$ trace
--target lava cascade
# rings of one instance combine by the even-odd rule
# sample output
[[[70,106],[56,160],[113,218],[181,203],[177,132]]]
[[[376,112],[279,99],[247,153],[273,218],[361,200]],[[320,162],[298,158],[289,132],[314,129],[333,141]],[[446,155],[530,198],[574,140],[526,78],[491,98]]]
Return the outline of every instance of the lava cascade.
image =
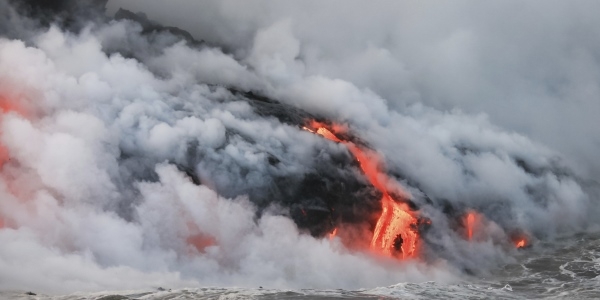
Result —
[[[467,216],[467,235],[469,240],[471,240],[473,235],[473,225],[474,227],[475,218],[474,213],[469,213]]]
[[[478,212],[471,210],[467,212],[467,213],[463,218],[464,225],[466,229],[466,239],[470,241],[472,241],[475,233],[479,231],[481,231],[481,223],[482,217]]]
[[[417,231],[417,219],[409,208],[407,204],[397,202],[392,198],[388,189],[385,184],[390,181],[386,175],[379,171],[378,167],[380,164],[376,154],[371,151],[362,148],[350,141],[340,138],[340,132],[344,128],[338,125],[330,126],[312,120],[310,127],[303,127],[303,129],[320,135],[329,140],[346,145],[358,162],[362,171],[372,185],[384,195],[381,200],[382,208],[382,212],[377,221],[370,244],[370,248],[376,252],[391,256],[396,256],[399,251],[400,253],[399,257],[404,259],[416,256],[419,235]]]

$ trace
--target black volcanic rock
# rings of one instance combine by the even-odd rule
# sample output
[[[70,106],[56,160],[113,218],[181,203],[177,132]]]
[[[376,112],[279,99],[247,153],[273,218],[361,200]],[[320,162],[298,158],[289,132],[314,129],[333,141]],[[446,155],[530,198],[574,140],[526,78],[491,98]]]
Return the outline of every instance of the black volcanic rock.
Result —
[[[163,32],[167,32],[188,42],[190,45],[197,46],[203,45],[205,43],[203,41],[197,40],[188,32],[177,27],[165,26],[150,20],[148,18],[145,14],[141,13],[135,13],[121,8],[115,13],[114,19],[119,20],[128,20],[136,22],[142,26],[143,30],[141,35],[148,34],[159,33]]]
[[[39,21],[42,25],[46,26],[55,23],[66,29],[77,31],[90,22],[95,22],[104,19],[105,10],[108,0],[8,0],[17,10],[20,14],[30,17]]]
[[[322,121],[318,117],[307,112],[290,105],[285,104],[281,102],[261,95],[251,91],[245,92],[232,89],[231,92],[241,97],[245,100],[252,106],[257,114],[264,117],[275,117],[282,123],[301,127],[309,120],[315,120]]]

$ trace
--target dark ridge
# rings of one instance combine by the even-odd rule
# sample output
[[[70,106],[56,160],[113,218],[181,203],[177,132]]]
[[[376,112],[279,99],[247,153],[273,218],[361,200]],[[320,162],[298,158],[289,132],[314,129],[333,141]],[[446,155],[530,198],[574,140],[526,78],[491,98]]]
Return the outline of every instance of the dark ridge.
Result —
[[[309,126],[312,120],[325,124],[328,126],[333,126],[333,123],[327,119],[295,107],[267,97],[255,91],[242,91],[234,88],[228,89],[235,95],[239,96],[250,104],[258,115],[265,117],[274,117],[282,123],[300,127]],[[335,133],[340,139],[351,142],[357,145],[364,147],[369,148],[368,144],[357,136],[350,132],[346,133]]]
[[[109,296],[105,296],[95,299],[98,300],[127,300],[131,298],[125,296],[119,295],[107,295]]]
[[[104,14],[108,0],[8,0],[16,9],[21,14],[37,20],[44,26],[48,26],[54,23],[67,30],[78,31],[90,22],[97,22],[105,19]]]
[[[466,145],[455,145],[455,147],[459,153],[463,156],[470,155],[477,155],[481,153],[482,152],[481,149],[477,149]]]
[[[196,40],[190,33],[177,27],[165,26],[150,20],[148,18],[144,13],[135,13],[131,11],[120,8],[116,13],[114,17],[115,20],[127,20],[135,22],[141,25],[142,29],[141,35],[147,35],[163,33],[168,33],[174,36],[186,41],[189,45],[193,46],[198,47],[205,45],[204,41],[200,40]]]
[[[176,164],[178,170],[186,174],[192,182],[193,183],[196,185],[201,185],[201,182],[194,169],[188,166],[184,166],[179,164]]]
[[[282,123],[297,126],[303,126],[307,120],[316,120],[321,119],[316,116],[290,105],[286,104],[280,102],[261,95],[256,92],[250,91],[247,92],[235,89],[230,89],[233,94],[239,96],[250,104],[257,114],[264,117],[273,117],[277,119]]]
[[[517,166],[522,169],[525,173],[537,176],[541,175],[538,170],[536,170],[531,166],[523,159],[519,158],[515,158],[514,161]]]
[[[525,159],[518,157],[513,157],[512,159],[516,165],[526,173],[532,176],[539,177],[543,176],[550,173],[554,175],[559,179],[566,178],[570,178],[580,182],[582,181],[577,175],[567,168],[561,164],[560,159],[556,157],[550,160],[549,166],[537,167],[533,165]]]

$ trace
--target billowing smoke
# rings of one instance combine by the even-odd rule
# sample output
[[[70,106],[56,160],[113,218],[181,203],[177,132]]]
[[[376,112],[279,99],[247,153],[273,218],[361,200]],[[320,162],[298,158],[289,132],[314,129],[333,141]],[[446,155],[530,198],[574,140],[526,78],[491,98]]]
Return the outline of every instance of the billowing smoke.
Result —
[[[512,259],[515,250],[509,239],[523,234],[532,243],[573,233],[593,227],[597,211],[594,176],[600,173],[595,156],[599,140],[591,119],[598,110],[598,68],[593,41],[565,50],[558,47],[571,44],[571,30],[586,37],[591,8],[550,4],[548,11],[569,16],[569,22],[554,24],[558,18],[532,18],[538,23],[555,26],[557,40],[536,36],[537,24],[513,35],[512,27],[497,29],[497,20],[478,15],[481,10],[493,10],[500,16],[510,13],[503,7],[474,7],[475,13],[444,7],[329,2],[318,8],[314,2],[245,2],[147,1],[109,1],[109,18],[87,1],[65,1],[52,10],[32,0],[16,5],[0,0],[0,165],[0,288],[64,291],[217,285],[294,288],[358,288],[426,280],[447,281],[487,272]],[[346,146],[302,129],[311,120],[345,125],[350,140],[379,154],[381,171],[405,193],[400,196],[430,225],[421,229],[420,258],[409,260],[381,257],[349,242],[369,236],[380,211],[380,192],[373,187]],[[477,212],[475,233],[467,238],[464,217],[470,211]],[[513,48],[518,41],[536,37],[531,49]],[[515,27],[531,16],[527,6],[514,19]],[[334,228],[355,228],[343,236],[327,238]],[[147,16],[117,9],[122,6],[146,12]],[[475,17],[468,22],[461,13]]]

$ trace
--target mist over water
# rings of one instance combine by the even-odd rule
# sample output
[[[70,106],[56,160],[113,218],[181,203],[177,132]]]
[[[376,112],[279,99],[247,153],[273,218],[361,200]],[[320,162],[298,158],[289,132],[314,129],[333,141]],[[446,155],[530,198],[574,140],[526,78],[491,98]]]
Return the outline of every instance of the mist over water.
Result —
[[[395,285],[401,289],[426,289],[426,281],[452,285],[481,278],[502,278],[499,272],[571,241],[580,233],[597,231],[599,134],[595,117],[600,112],[599,49],[594,3],[546,3],[541,14],[532,3],[429,5],[412,2],[284,2],[108,1],[107,15],[91,13],[81,18],[42,15],[0,0],[0,253],[0,289],[54,293],[221,287],[292,289],[369,291],[368,295],[402,296],[376,288]],[[344,125],[353,141],[376,154],[389,188],[400,187],[403,200],[410,202],[418,216],[431,224],[420,232],[419,258],[404,260],[378,255],[354,244],[369,243],[377,215],[381,213],[380,196],[346,146],[301,129],[312,118]],[[475,231],[469,239],[463,219],[468,212],[477,212]],[[145,14],[149,19],[113,17],[120,7]],[[513,239],[526,236],[529,249],[515,249]],[[345,236],[327,237],[332,228],[348,228]],[[479,285],[497,289],[499,298],[507,291],[486,281]],[[93,12],[85,0],[78,9]]]

